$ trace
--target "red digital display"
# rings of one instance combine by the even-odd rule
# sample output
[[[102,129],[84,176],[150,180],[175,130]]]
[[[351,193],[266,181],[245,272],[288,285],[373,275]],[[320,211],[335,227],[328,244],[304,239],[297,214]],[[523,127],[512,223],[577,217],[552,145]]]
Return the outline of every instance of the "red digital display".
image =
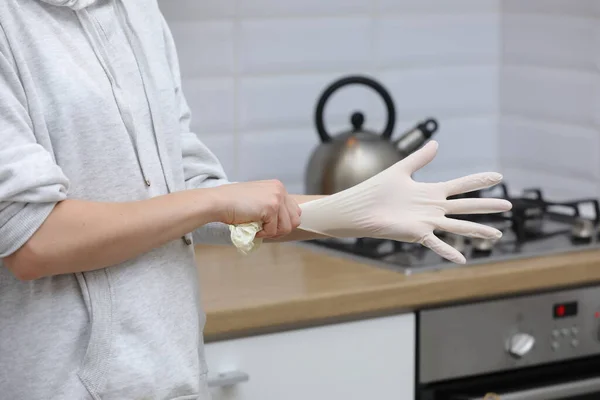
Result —
[[[553,317],[556,319],[569,317],[577,315],[578,306],[576,302],[571,302],[567,303],[563,303],[555,304],[553,308]]]

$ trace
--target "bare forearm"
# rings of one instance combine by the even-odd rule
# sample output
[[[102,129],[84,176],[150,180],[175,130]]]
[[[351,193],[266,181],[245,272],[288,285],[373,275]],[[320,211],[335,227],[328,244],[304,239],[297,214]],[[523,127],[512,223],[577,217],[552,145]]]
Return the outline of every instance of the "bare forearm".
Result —
[[[30,279],[61,274],[93,270],[114,265],[135,257],[178,238],[215,219],[213,202],[209,193],[204,189],[199,189],[170,194],[143,201],[120,203],[108,203],[68,200],[59,203],[41,227],[23,247],[4,261],[13,272],[24,279]]]

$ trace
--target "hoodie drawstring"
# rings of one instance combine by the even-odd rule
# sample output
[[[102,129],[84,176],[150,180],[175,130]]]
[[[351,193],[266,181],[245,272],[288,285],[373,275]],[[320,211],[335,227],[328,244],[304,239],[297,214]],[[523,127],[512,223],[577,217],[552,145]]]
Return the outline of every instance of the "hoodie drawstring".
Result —
[[[151,119],[155,136],[157,135],[157,130],[156,121],[153,115],[153,110],[156,110],[159,105],[156,103],[155,98],[151,96],[152,90],[152,80],[147,80],[144,72],[149,73],[151,69],[146,58],[143,56],[143,52],[141,48],[140,40],[135,30],[131,28],[128,12],[122,1],[123,0],[113,0],[117,6],[117,13],[120,17],[123,28],[130,45],[133,51],[136,62],[140,71],[143,86],[150,111]],[[191,233],[182,237],[183,242],[189,246],[193,244]],[[163,165],[167,160],[167,155],[162,153],[160,145],[158,146],[159,156]],[[165,176],[167,187],[170,193],[173,189],[169,177]]]
[[[141,160],[138,148],[136,127],[134,122],[132,113],[122,94],[122,90],[115,78],[109,62],[107,53],[94,22],[86,10],[82,8],[77,14],[92,48],[110,83],[119,112],[130,138],[142,177],[146,186],[151,186],[151,182],[148,178]]]
[[[153,95],[157,89],[154,85],[152,78],[148,79],[147,76],[152,73],[152,69],[148,63],[148,61],[144,54],[142,43],[136,31],[132,27],[128,11],[123,0],[112,0],[116,6],[116,11],[121,21],[122,27],[131,48],[140,73],[143,87],[150,112],[150,117],[154,135],[157,141],[159,157],[163,166],[169,164],[169,157],[164,148],[160,144],[158,137],[161,133],[160,119],[155,118],[155,114],[159,114],[160,105],[156,100],[156,96]],[[165,173],[165,178],[167,186],[169,192],[173,192],[175,189],[174,185],[169,176]]]

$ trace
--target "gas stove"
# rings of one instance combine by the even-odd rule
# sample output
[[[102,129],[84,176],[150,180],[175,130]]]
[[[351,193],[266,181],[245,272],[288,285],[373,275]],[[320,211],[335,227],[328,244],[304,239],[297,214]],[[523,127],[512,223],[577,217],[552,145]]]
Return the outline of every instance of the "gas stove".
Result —
[[[600,208],[598,199],[579,199],[562,202],[551,201],[545,198],[540,188],[525,189],[520,196],[511,196],[507,186],[503,183],[493,188],[464,194],[453,198],[493,197],[506,199],[512,202],[513,209],[507,213],[449,216],[492,226],[503,232],[503,236],[500,240],[473,239],[444,232],[435,232],[436,235],[463,253],[467,259],[467,266],[500,261],[600,248],[600,237],[598,228],[600,220]],[[408,243],[386,240],[364,238],[350,239],[332,239],[312,240],[309,245],[314,246],[367,261],[408,274],[464,266],[449,262],[427,248],[417,243]]]

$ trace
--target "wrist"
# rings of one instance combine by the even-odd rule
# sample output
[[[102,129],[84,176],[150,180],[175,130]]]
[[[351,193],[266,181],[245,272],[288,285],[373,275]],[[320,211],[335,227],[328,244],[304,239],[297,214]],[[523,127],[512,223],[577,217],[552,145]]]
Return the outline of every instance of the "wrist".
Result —
[[[225,222],[227,213],[227,209],[226,204],[223,200],[217,187],[211,188],[194,189],[194,214],[203,220],[203,224],[215,222]]]

